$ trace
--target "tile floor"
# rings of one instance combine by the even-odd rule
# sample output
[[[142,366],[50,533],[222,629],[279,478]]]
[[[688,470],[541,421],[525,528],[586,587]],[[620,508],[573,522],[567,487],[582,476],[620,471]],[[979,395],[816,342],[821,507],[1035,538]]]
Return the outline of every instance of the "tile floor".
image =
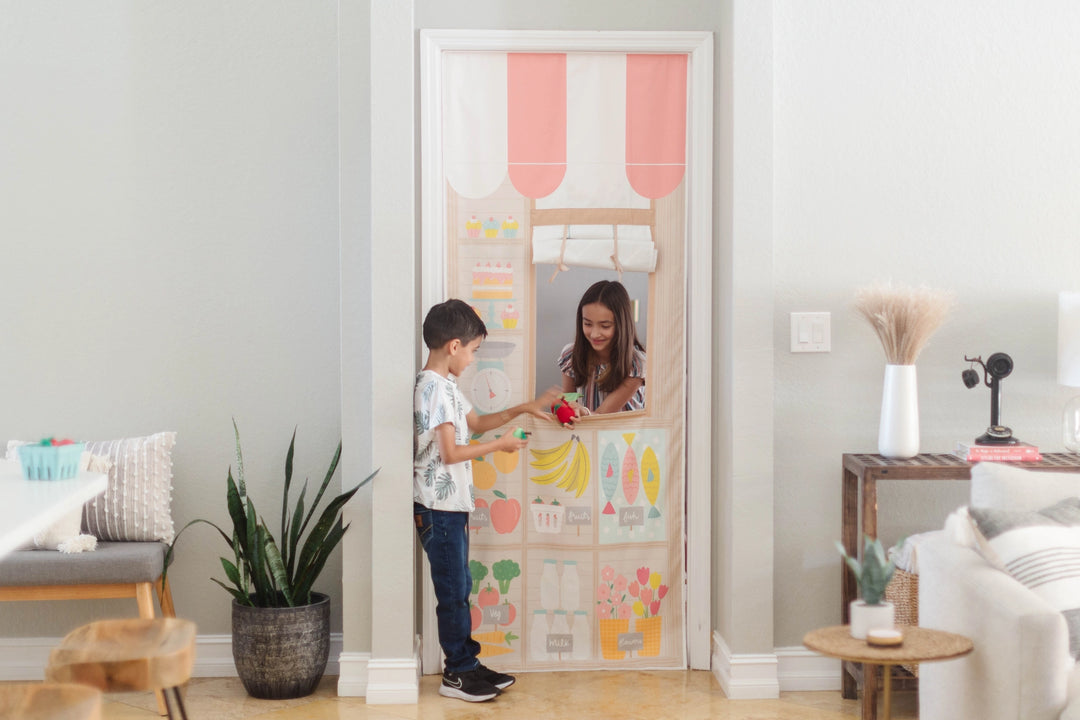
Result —
[[[859,717],[859,703],[841,699],[839,692],[784,692],[778,700],[727,701],[712,674],[705,671],[628,671],[620,672],[528,673],[518,675],[518,682],[493,701],[475,704],[438,696],[438,676],[423,677],[418,705],[366,705],[363,698],[337,698],[335,677],[325,677],[315,695],[287,702],[249,699],[237,678],[208,678],[192,680],[185,697],[190,720],[470,720],[476,718],[513,718],[517,720],[551,720],[600,718],[626,720],[648,720],[720,718],[724,720],[836,720]],[[157,717],[154,697],[147,693],[108,695],[103,715],[104,720],[146,720]],[[893,719],[917,718],[915,694],[894,693]]]

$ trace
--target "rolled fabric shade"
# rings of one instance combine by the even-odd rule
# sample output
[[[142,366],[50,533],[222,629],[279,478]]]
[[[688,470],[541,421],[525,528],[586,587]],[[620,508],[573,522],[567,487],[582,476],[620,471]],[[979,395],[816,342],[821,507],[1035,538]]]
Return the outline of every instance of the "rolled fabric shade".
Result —
[[[533,263],[609,269],[634,272],[653,272],[656,266],[657,252],[650,226],[630,225],[550,225],[532,227]],[[615,252],[615,231],[618,227],[618,267],[611,257]]]

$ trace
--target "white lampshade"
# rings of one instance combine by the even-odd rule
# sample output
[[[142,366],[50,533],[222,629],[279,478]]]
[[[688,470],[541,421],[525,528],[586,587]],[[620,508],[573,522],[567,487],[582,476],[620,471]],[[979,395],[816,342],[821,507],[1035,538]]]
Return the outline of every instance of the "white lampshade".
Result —
[[[1058,383],[1069,387],[1080,387],[1080,292],[1066,292],[1059,292],[1058,337]],[[1080,452],[1080,396],[1076,396],[1066,404],[1063,415],[1063,441],[1067,449],[1073,452]]]

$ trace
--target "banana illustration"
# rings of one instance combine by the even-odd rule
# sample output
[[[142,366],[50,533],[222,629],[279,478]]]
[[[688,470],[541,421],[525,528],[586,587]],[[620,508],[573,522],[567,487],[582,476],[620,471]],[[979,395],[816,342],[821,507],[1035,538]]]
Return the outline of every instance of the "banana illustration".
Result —
[[[574,471],[570,475],[570,481],[567,489],[575,493],[575,497],[579,497],[586,491],[591,475],[591,461],[586,447],[579,439],[575,455]],[[580,458],[579,462],[576,461]]]
[[[530,450],[535,459],[530,464],[545,473],[529,478],[534,482],[545,485],[556,483],[557,487],[573,493],[580,498],[587,488],[591,474],[591,461],[587,449],[578,435],[572,435],[569,440],[557,447],[544,450]]]
[[[549,470],[564,463],[573,447],[575,436],[571,436],[568,440],[561,444],[552,448],[542,449],[534,449],[530,447],[529,450],[534,459],[530,462],[531,466],[540,470]]]
[[[553,483],[561,477],[566,469],[566,463],[562,463],[552,470],[539,476],[534,476],[530,478],[533,482],[544,485]]]

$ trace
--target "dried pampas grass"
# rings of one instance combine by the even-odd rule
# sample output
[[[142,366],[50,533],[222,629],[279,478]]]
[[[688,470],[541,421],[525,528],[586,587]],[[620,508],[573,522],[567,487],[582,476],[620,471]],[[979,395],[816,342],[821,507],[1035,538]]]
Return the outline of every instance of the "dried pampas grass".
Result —
[[[854,307],[870,324],[882,342],[888,364],[901,365],[913,365],[931,336],[941,325],[954,304],[954,296],[950,292],[921,287],[894,286],[890,283],[879,283],[874,285],[858,289],[855,295]]]

